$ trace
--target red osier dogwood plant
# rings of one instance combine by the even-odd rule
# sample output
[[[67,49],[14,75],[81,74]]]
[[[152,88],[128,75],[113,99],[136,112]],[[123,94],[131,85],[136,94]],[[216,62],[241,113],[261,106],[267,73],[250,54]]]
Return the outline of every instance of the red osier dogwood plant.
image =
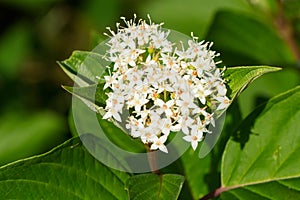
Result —
[[[198,42],[196,37],[192,37],[188,42],[187,49],[181,48],[180,50],[175,44],[168,40],[170,30],[162,30],[162,24],[151,23],[149,18],[149,24],[143,20],[139,20],[136,24],[135,19],[127,22],[124,18],[125,24],[129,27],[123,28],[118,27],[117,34],[110,30],[112,37],[106,42],[109,47],[103,58],[111,62],[111,66],[106,66],[109,75],[104,77],[105,81],[104,90],[108,88],[104,119],[110,119],[119,122],[125,121],[129,134],[135,138],[140,138],[142,142],[150,147],[150,151],[158,149],[168,154],[168,151],[164,144],[166,142],[170,132],[177,132],[182,131],[184,135],[183,139],[190,142],[194,150],[202,139],[205,133],[211,133],[207,128],[211,123],[214,127],[214,115],[216,109],[218,111],[226,109],[230,102],[226,95],[227,90],[222,77],[222,72],[216,65],[214,59],[216,55],[210,48],[212,43]],[[129,115],[122,119],[123,108],[129,110]]]
[[[279,71],[280,68],[265,66],[246,66],[224,67],[219,58],[222,53],[215,53],[211,42],[200,41],[193,33],[190,37],[172,30],[164,29],[163,23],[157,24],[149,20],[137,19],[135,15],[133,20],[123,20],[123,25],[117,22],[117,30],[113,31],[108,27],[108,38],[99,44],[91,52],[75,51],[69,59],[57,63],[74,82],[74,87],[62,86],[73,95],[71,121],[74,137],[46,154],[19,161],[1,168],[0,177],[6,176],[16,180],[23,175],[22,179],[38,183],[50,181],[34,194],[34,198],[48,198],[52,195],[61,199],[211,199],[218,196],[222,199],[284,199],[287,195],[290,200],[300,196],[300,160],[297,156],[300,150],[299,134],[300,86],[271,99],[256,109],[234,129],[229,128],[237,120],[238,107],[234,102],[239,95],[253,80],[266,73]],[[37,178],[29,172],[34,169],[47,171],[49,175]],[[18,192],[6,194],[5,198],[18,198],[22,196]],[[24,190],[29,186],[19,180],[18,191]],[[22,170],[22,175],[12,172],[15,170]],[[12,187],[4,184],[3,188]]]

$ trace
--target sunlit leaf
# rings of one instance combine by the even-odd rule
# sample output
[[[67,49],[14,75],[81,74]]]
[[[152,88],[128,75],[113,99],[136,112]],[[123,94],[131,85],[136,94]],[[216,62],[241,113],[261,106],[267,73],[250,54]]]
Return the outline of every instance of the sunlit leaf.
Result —
[[[0,168],[0,193],[2,199],[93,199],[97,198],[106,199],[126,199],[127,195],[124,186],[125,182],[130,176],[129,174],[112,169],[102,164],[92,157],[89,153],[83,146],[79,138],[75,138],[68,141],[62,145],[43,155],[34,157],[16,162]]]
[[[295,87],[300,84],[300,77],[296,71],[288,68],[283,68],[283,70],[278,73],[270,73],[266,74],[249,85],[245,91],[239,96],[238,101],[240,104],[240,108],[244,118],[253,111],[255,107],[265,102],[271,98],[290,89]]]
[[[101,105],[104,106],[106,102],[107,96],[104,91],[103,88],[104,84],[95,84],[91,85],[83,87],[73,87],[63,86],[63,88],[72,94],[75,94],[97,105]]]
[[[70,58],[63,61],[58,62],[58,63],[64,71],[74,82],[80,86],[87,86],[96,83],[100,82],[99,81],[96,77],[101,75],[105,69],[102,65],[103,61],[103,58],[99,54],[91,52],[78,51],[74,51]]]
[[[235,99],[251,82],[262,75],[266,73],[277,71],[281,69],[281,68],[265,66],[245,66],[241,67],[230,67],[226,69],[224,76],[228,85],[229,91],[229,95],[230,99]]]
[[[222,187],[228,190],[222,197],[226,199],[231,199],[234,197],[237,199],[247,199],[251,198],[260,199],[297,199],[300,194],[300,190],[299,186],[300,180],[300,161],[299,157],[300,149],[300,136],[299,132],[300,128],[300,86],[296,88],[271,99],[264,107],[260,107],[245,119],[241,126],[234,134],[233,138],[228,143],[224,151],[222,167]]]
[[[149,200],[153,199],[162,200],[170,200],[177,199],[181,189],[184,181],[184,177],[180,175],[170,174],[159,175],[153,174],[144,174],[140,175],[137,175],[130,178],[127,183],[126,186],[131,200]]]

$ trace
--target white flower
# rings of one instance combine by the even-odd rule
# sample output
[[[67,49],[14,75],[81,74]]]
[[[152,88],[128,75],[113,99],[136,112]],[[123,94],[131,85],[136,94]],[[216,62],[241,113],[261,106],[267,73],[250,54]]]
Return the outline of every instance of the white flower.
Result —
[[[180,124],[182,132],[187,135],[189,134],[189,128],[191,127],[195,120],[194,121],[191,117],[187,116],[180,116],[178,120],[179,125]]]
[[[216,100],[219,101],[220,104],[219,105],[217,108],[217,110],[222,110],[228,107],[230,103],[230,99],[229,101],[228,97],[224,96],[219,96],[221,97],[217,97]]]
[[[106,108],[104,109],[108,110],[106,114],[102,117],[105,119],[107,119],[113,117],[118,121],[120,122],[122,121],[120,116],[119,113],[122,113],[123,104],[124,100],[124,98],[116,93],[116,94],[111,93],[110,92],[109,97],[106,102]]]
[[[192,125],[191,128],[191,132],[194,133],[199,133],[197,134],[202,135],[206,132],[207,133],[211,133],[209,132],[211,131],[207,130],[206,125],[202,120],[199,119],[201,118],[197,118],[196,120],[196,124]]]
[[[193,102],[194,100],[194,98],[188,93],[183,93],[180,97],[180,99],[176,100],[176,105],[178,105],[179,106],[182,113],[189,113],[190,109],[195,109],[199,107]]]
[[[134,38],[130,36],[123,36],[122,38],[123,42],[119,44],[124,48],[125,48],[127,47],[131,49],[135,49],[136,47],[135,41],[133,40]]]
[[[159,107],[159,108],[157,112],[160,114],[162,114],[164,112],[168,118],[169,117],[172,116],[173,113],[172,108],[173,104],[174,106],[174,100],[170,100],[166,102],[164,102],[164,101],[160,99],[156,99],[154,102],[156,106],[157,104]]]
[[[158,63],[154,60],[152,59],[150,53],[147,57],[145,62],[141,63],[142,64],[146,66],[147,68],[148,66],[148,71],[146,68],[145,72],[149,72],[149,70],[152,70],[153,73],[153,66],[155,69],[158,65]],[[150,72],[151,74],[151,71]]]
[[[126,80],[128,83],[128,88],[132,88],[136,86],[140,86],[143,82],[141,79],[141,78],[143,75],[143,73],[139,70],[138,70],[135,68],[131,68],[127,70],[125,74]]]
[[[111,76],[104,76],[105,82],[106,82],[103,88],[104,89],[109,88],[107,87],[112,87],[113,84],[117,84],[118,83],[117,78],[119,76],[118,73],[115,73]]]
[[[205,117],[209,116],[209,114],[206,110],[207,107],[203,107],[203,108],[198,107],[194,109],[193,109],[192,113],[194,114],[201,115]]]
[[[151,121],[150,126],[153,126],[157,128],[161,128],[163,125],[163,123],[161,115],[156,112],[156,110],[151,110],[149,116],[150,121],[149,119],[150,123]],[[157,132],[157,134],[160,134],[160,132]]]
[[[162,57],[160,59],[166,67],[166,68],[179,69],[179,59],[173,56],[170,56],[166,54],[161,54]]]
[[[141,130],[141,133],[142,131],[141,138],[142,142],[145,143],[154,142],[156,140],[157,136],[154,134],[152,129],[148,127]]]
[[[167,135],[164,135],[158,138],[157,136],[154,137],[153,142],[153,143],[150,148],[151,150],[155,150],[158,149],[166,153],[168,153],[168,151],[165,145],[163,144],[165,143],[167,139]]]
[[[128,123],[127,122],[126,127],[127,129],[131,129],[131,135],[134,137],[139,137],[141,135],[139,131],[137,130],[145,128],[144,127],[144,126],[141,120],[139,119],[137,119],[133,116],[129,116],[128,121],[127,119]]]
[[[149,102],[149,100],[145,98],[146,97],[142,94],[135,93],[132,99],[128,101],[127,106],[128,104],[128,108],[134,107],[136,112],[140,112],[141,111],[141,107],[147,103]]]
[[[222,96],[225,96],[227,92],[227,90],[225,84],[223,82],[219,82],[216,87],[217,87],[218,94]]]
[[[211,124],[214,128],[215,126],[215,120],[213,116],[214,113],[210,114],[208,114],[205,119],[204,124],[206,125],[210,125]]]
[[[193,149],[196,150],[197,147],[199,142],[202,141],[203,137],[204,136],[200,133],[198,132],[194,132],[190,135],[184,136],[183,139],[191,143]]]
[[[191,63],[194,67],[195,66],[197,73],[197,75],[201,78],[202,78],[204,70],[205,71],[209,71],[211,68],[210,64],[210,60],[206,59],[202,57],[198,57],[195,61]]]
[[[173,126],[172,120],[170,118],[166,118],[164,119],[163,120],[163,125],[162,130],[161,132],[165,135],[169,135],[170,131],[173,131],[174,128],[177,128]]]
[[[105,114],[103,117],[103,119],[108,119],[112,117],[118,121],[121,122],[122,120],[119,113],[117,108],[111,107],[106,107],[107,112]]]
[[[193,88],[192,92],[194,93],[194,96],[198,98],[203,105],[205,105],[206,101],[206,97],[209,96],[212,92],[212,91],[204,87],[201,81],[197,79],[196,84],[191,88]]]
[[[150,113],[150,110],[147,109],[145,105],[144,105],[142,110],[138,111],[135,109],[136,115],[137,117],[141,117],[141,120],[144,121],[148,118],[146,117],[149,117]]]

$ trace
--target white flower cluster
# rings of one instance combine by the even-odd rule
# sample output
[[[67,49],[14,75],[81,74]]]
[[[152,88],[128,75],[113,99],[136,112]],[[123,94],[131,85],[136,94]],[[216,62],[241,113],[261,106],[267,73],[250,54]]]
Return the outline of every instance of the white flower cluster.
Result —
[[[214,115],[215,110],[222,110],[228,107],[230,101],[226,95],[227,90],[222,77],[222,71],[216,67],[215,56],[215,52],[210,50],[211,43],[198,42],[195,37],[188,41],[188,48],[184,50],[183,45],[180,50],[167,39],[170,32],[162,29],[162,24],[156,24],[142,20],[135,22],[135,19],[128,21],[124,20],[128,27],[122,29],[118,23],[116,33],[109,29],[112,35],[107,43],[109,49],[107,52],[106,59],[112,62],[114,66],[107,66],[109,72],[109,76],[104,76],[106,82],[104,89],[109,91],[105,109],[107,113],[102,117],[105,119],[113,119],[119,122],[125,123],[130,135],[135,138],[140,138],[144,144],[148,144],[151,150],[158,149],[167,153],[168,151],[165,145],[170,132],[175,132],[182,131],[184,135],[183,139],[191,143],[194,150],[197,148],[198,142],[202,140],[205,134],[210,132],[207,128],[210,124],[215,126]],[[124,118],[123,114],[125,110],[129,115]]]

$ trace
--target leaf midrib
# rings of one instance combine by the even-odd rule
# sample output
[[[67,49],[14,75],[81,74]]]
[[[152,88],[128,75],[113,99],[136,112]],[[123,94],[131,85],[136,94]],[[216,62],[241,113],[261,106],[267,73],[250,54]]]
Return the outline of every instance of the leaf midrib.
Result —
[[[286,176],[278,178],[263,179],[263,180],[248,182],[248,183],[233,185],[229,186],[223,185],[225,186],[221,186],[225,188],[228,190],[235,189],[241,187],[249,186],[254,185],[276,181],[287,180],[296,178],[300,178],[300,173],[292,176]]]

